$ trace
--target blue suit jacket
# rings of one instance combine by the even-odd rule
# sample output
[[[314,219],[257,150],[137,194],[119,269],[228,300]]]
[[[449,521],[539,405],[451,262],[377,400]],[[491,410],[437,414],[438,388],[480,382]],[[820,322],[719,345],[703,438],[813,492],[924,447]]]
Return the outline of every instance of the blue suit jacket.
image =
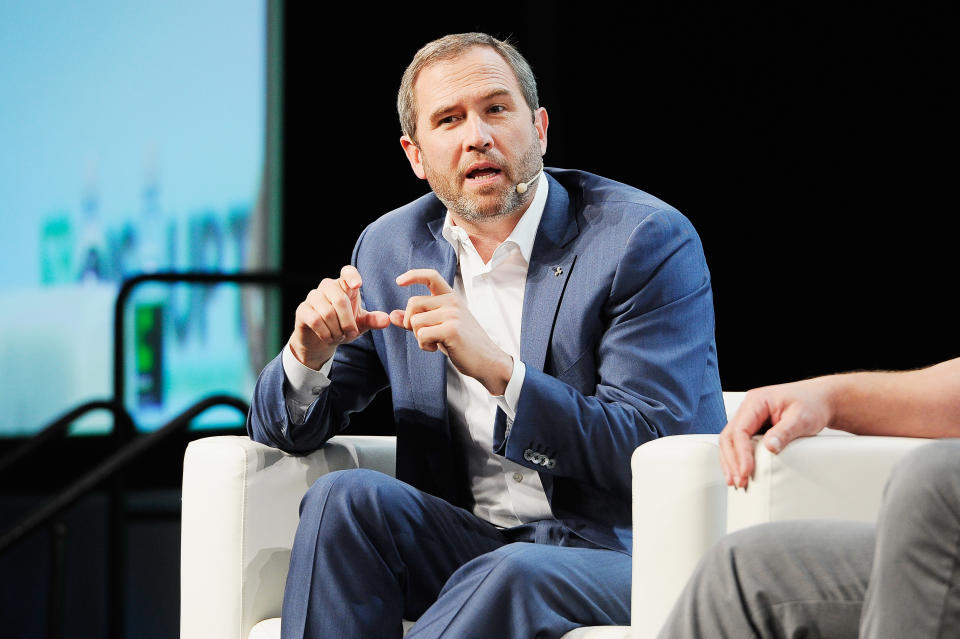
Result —
[[[578,535],[603,547],[626,552],[631,550],[631,454],[637,446],[660,436],[719,431],[726,422],[717,365],[710,279],[699,238],[689,221],[675,209],[642,191],[592,174],[571,170],[548,169],[549,193],[531,256],[522,311],[521,356],[527,371],[510,435],[505,438],[505,416],[499,409],[494,427],[494,451],[539,472],[555,517]],[[283,399],[284,374],[279,356],[264,369],[258,381],[248,419],[248,432],[253,439],[292,452],[311,452],[348,425],[350,413],[363,409],[380,390],[391,389],[397,436],[397,478],[468,509],[472,505],[465,465],[453,440],[447,417],[444,354],[422,351],[410,333],[392,326],[370,332],[337,349],[330,376],[333,383],[308,410],[304,424],[292,424]],[[431,193],[374,221],[360,236],[352,260],[365,280],[362,292],[365,307],[372,310],[404,309],[408,296],[427,292],[396,286],[394,277],[412,268],[434,268],[452,284],[457,266],[455,252],[441,234],[446,209]],[[549,469],[535,461],[554,460]]]

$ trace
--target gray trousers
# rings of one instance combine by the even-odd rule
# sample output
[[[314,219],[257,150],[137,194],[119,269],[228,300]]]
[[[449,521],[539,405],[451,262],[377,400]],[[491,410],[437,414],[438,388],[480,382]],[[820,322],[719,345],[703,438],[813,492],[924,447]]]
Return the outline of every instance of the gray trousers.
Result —
[[[895,468],[886,486],[877,525],[839,521],[795,521],[764,524],[730,534],[705,555],[659,634],[660,639],[687,638],[774,638],[807,639],[960,637],[960,439],[925,444],[906,456]]]

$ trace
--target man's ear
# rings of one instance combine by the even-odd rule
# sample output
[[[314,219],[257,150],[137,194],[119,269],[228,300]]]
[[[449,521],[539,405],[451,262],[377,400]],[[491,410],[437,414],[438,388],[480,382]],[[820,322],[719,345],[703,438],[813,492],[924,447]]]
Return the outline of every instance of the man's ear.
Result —
[[[541,149],[541,155],[545,154],[547,149],[547,139],[548,117],[546,109],[542,107],[540,107],[533,112],[533,123],[538,135]]]
[[[403,135],[400,140],[401,145],[405,153],[413,171],[419,179],[426,179],[426,175],[423,166],[422,155],[419,148],[407,135]]]

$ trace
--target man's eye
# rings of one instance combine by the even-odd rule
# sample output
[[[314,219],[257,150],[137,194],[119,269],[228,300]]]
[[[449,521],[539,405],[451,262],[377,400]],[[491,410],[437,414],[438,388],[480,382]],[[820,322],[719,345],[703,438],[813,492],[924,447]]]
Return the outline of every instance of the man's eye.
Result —
[[[450,115],[443,118],[439,120],[439,124],[450,124],[454,122],[458,119],[458,117],[454,115]]]
[[[506,110],[506,108],[502,105],[494,105],[490,107],[489,111],[493,113],[499,113]]]

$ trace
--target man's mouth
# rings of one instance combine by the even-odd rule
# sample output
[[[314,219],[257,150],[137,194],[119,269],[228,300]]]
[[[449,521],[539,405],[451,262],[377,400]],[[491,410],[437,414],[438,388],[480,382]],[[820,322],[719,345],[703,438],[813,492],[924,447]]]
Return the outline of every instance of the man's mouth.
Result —
[[[467,172],[466,177],[469,180],[481,181],[484,180],[489,179],[501,173],[501,169],[491,166],[486,166],[473,169]]]

